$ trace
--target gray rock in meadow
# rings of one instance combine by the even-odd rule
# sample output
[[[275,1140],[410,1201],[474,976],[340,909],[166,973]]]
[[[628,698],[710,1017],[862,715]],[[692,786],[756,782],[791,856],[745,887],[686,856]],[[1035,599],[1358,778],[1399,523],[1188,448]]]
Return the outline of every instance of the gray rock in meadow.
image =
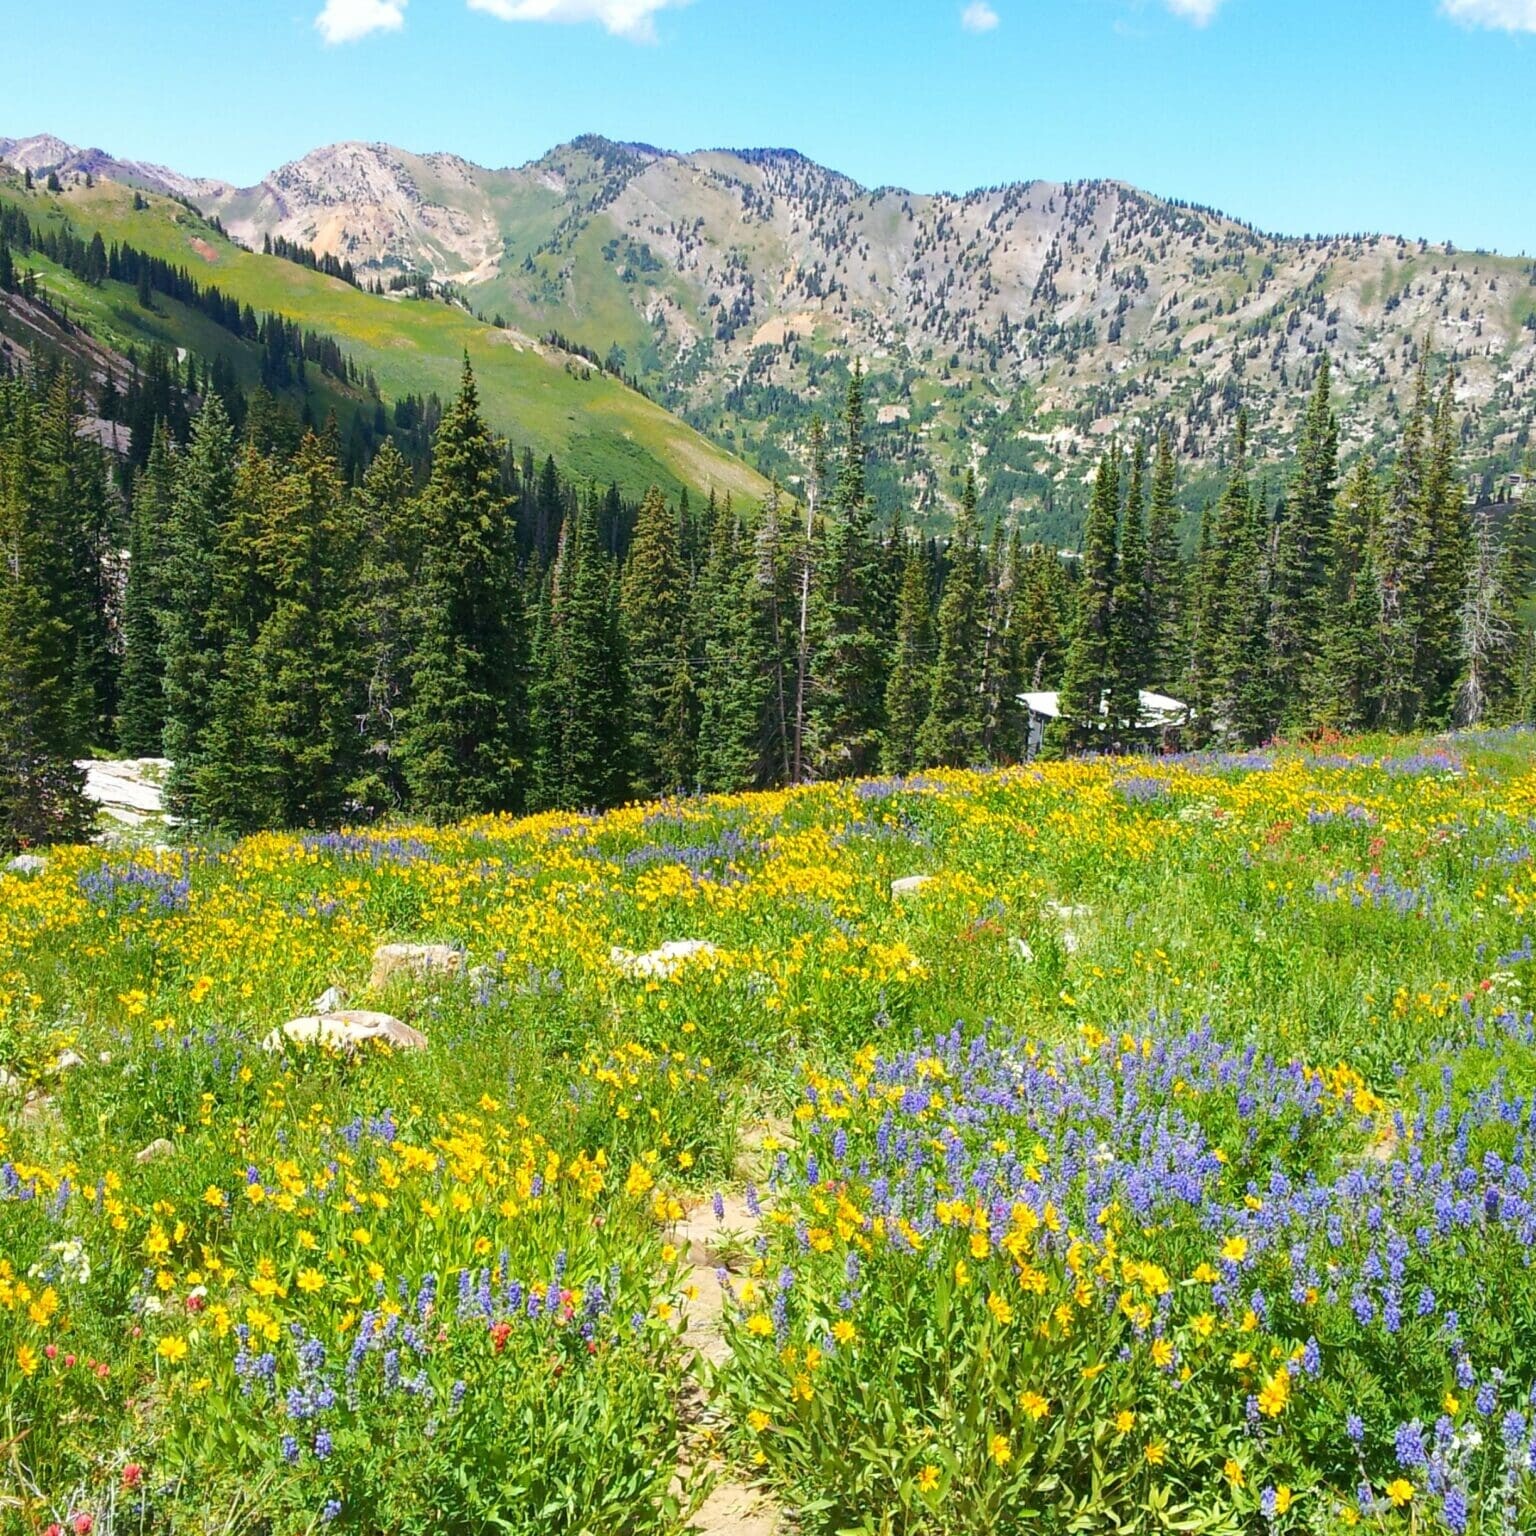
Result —
[[[311,1003],[311,1009],[314,1014],[321,1015],[335,1012],[345,1007],[346,994],[340,987],[330,986]]]
[[[712,956],[717,952],[715,944],[705,940],[690,939],[669,941],[649,952],[637,953],[618,946],[611,947],[610,963],[630,979],[663,979],[669,977],[689,961],[700,956]]]
[[[32,854],[21,854],[12,858],[5,866],[9,873],[20,875],[29,875],[41,873],[47,868],[47,860],[44,856]]]
[[[932,882],[935,877],[928,874],[918,874],[894,880],[891,884],[890,892],[892,899],[898,899],[919,893],[925,886]]]
[[[369,1041],[379,1041],[401,1050],[423,1050],[429,1043],[424,1035],[389,1014],[364,1010],[344,1010],[318,1015],[296,1018],[270,1033],[263,1042],[263,1049],[270,1051],[282,1050],[287,1042],[301,1045],[316,1044],[351,1053]]]
[[[54,1072],[61,1075],[86,1064],[84,1058],[70,1048],[63,1052],[54,1063]]]
[[[13,1097],[21,1097],[25,1091],[25,1085],[21,1079],[5,1069],[0,1069],[0,1096]]]
[[[377,991],[399,975],[418,980],[435,975],[457,975],[464,970],[465,958],[463,952],[447,945],[437,944],[390,943],[379,946],[374,953],[370,986]]]
[[[35,1091],[28,1095],[21,1113],[22,1120],[27,1123],[37,1124],[47,1120],[52,1121],[60,1118],[55,1099],[50,1095]]]
[[[135,1155],[135,1163],[142,1166],[174,1155],[176,1146],[167,1138],[158,1138],[148,1144]]]

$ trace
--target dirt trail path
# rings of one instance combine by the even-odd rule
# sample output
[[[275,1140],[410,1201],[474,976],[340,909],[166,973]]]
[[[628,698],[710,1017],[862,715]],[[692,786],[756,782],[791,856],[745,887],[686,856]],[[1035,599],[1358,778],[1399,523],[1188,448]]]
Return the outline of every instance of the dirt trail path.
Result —
[[[704,1430],[718,1426],[718,1416],[708,1404],[703,1381],[704,1369],[724,1363],[731,1351],[720,1326],[726,1297],[718,1271],[738,1267],[750,1249],[759,1224],[740,1195],[724,1196],[723,1217],[717,1218],[713,1202],[705,1201],[674,1226],[672,1238],[689,1269],[684,1282],[684,1344],[692,1351],[695,1365],[683,1403],[684,1416]],[[707,1499],[692,1519],[691,1526],[701,1536],[783,1536],[787,1528],[777,1504],[766,1491],[743,1481],[726,1464],[711,1460],[717,1479]]]

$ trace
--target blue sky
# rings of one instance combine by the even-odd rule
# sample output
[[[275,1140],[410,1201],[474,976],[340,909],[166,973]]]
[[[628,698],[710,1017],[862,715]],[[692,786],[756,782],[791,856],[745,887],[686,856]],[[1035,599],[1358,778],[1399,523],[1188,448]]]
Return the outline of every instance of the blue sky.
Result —
[[[316,145],[342,138],[384,139],[415,150],[449,149],[490,165],[517,164],[585,130],[672,147],[789,145],[868,183],[955,190],[1022,178],[1120,177],[1162,194],[1203,202],[1283,233],[1372,229],[1518,252],[1535,252],[1536,0],[565,0],[52,0],[47,5],[10,0],[4,20],[10,62],[0,103],[0,134],[43,132],[243,183]]]

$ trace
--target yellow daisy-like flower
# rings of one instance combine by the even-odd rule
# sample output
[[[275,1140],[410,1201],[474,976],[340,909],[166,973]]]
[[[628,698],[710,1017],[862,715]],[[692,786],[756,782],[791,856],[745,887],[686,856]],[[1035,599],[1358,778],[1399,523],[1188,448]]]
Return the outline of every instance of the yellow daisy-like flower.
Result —
[[[157,1347],[157,1354],[171,1364],[177,1363],[186,1358],[188,1351],[188,1345],[186,1339],[179,1336],[171,1335],[161,1339]]]
[[[1136,1416],[1134,1412],[1128,1409],[1122,1409],[1117,1414],[1114,1421],[1114,1427],[1117,1433],[1123,1435],[1127,1433],[1135,1426]]]
[[[1037,1392],[1027,1390],[1020,1395],[1019,1406],[1026,1416],[1037,1421],[1047,1416],[1051,1410],[1049,1400]]]
[[[1407,1479],[1398,1478],[1387,1484],[1385,1489],[1386,1495],[1395,1507],[1400,1508],[1404,1507],[1412,1501],[1415,1491],[1413,1485]]]
[[[1147,1464],[1153,1466],[1161,1466],[1166,1462],[1167,1448],[1162,1442],[1154,1441],[1147,1445],[1144,1451],[1144,1458]]]
[[[21,1345],[17,1351],[17,1364],[23,1375],[30,1376],[38,1369],[39,1358],[35,1351],[29,1345]]]
[[[1223,1467],[1223,1475],[1233,1487],[1239,1489],[1245,1486],[1245,1475],[1242,1467],[1236,1460],[1228,1458]]]
[[[297,1277],[297,1283],[299,1290],[308,1294],[312,1294],[323,1290],[326,1282],[322,1273],[314,1267],[306,1267],[300,1271]]]
[[[1282,1484],[1275,1489],[1275,1509],[1277,1514],[1284,1514],[1289,1511],[1294,1500],[1292,1489],[1287,1485]]]
[[[747,1416],[747,1424],[753,1433],[760,1434],[769,1428],[771,1424],[771,1417],[761,1409],[753,1409]]]
[[[755,1337],[766,1337],[772,1334],[773,1328],[771,1320],[766,1313],[759,1312],[751,1316],[748,1320],[746,1326],[748,1333]]]
[[[933,1492],[937,1487],[940,1480],[940,1470],[937,1466],[930,1463],[923,1466],[917,1474],[915,1481],[917,1489],[920,1493],[927,1494]]]
[[[1013,1453],[1007,1437],[1001,1434],[993,1434],[990,1438],[988,1445],[988,1453],[991,1460],[999,1467],[1004,1467],[1011,1461]]]
[[[852,1342],[856,1337],[856,1328],[845,1319],[839,1319],[833,1326],[831,1331],[834,1339],[839,1345],[846,1345]]]
[[[1154,1364],[1160,1368],[1166,1367],[1172,1362],[1174,1350],[1172,1345],[1167,1339],[1158,1339],[1153,1343],[1151,1353]]]
[[[1234,1263],[1241,1263],[1246,1258],[1248,1251],[1248,1244],[1246,1239],[1240,1236],[1235,1236],[1227,1239],[1222,1245],[1220,1255],[1224,1260]]]

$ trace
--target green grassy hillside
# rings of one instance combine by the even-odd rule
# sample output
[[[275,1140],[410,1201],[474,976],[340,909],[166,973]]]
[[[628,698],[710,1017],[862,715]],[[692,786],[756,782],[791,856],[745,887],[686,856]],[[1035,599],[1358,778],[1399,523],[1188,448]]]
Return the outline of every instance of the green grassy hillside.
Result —
[[[243,250],[186,207],[168,199],[150,197],[146,208],[136,209],[131,189],[102,181],[93,187],[71,186],[58,196],[7,188],[33,217],[61,211],[83,236],[99,230],[106,242],[124,242],[181,266],[258,311],[273,311],[336,338],[360,368],[372,370],[386,401],[411,393],[451,393],[465,353],[475,368],[487,414],[498,431],[540,454],[553,453],[567,473],[601,482],[615,481],[632,495],[654,482],[673,493],[685,486],[756,498],[768,488],[762,478],[648,399],[560,352],[544,348],[524,334],[488,326],[446,303],[372,295],[296,264]],[[111,295],[76,284],[68,295],[84,320],[105,323],[120,340],[142,333],[147,318],[134,313],[132,295]],[[194,335],[196,316],[175,314],[177,306],[164,304],[164,340],[202,350],[217,339]]]

